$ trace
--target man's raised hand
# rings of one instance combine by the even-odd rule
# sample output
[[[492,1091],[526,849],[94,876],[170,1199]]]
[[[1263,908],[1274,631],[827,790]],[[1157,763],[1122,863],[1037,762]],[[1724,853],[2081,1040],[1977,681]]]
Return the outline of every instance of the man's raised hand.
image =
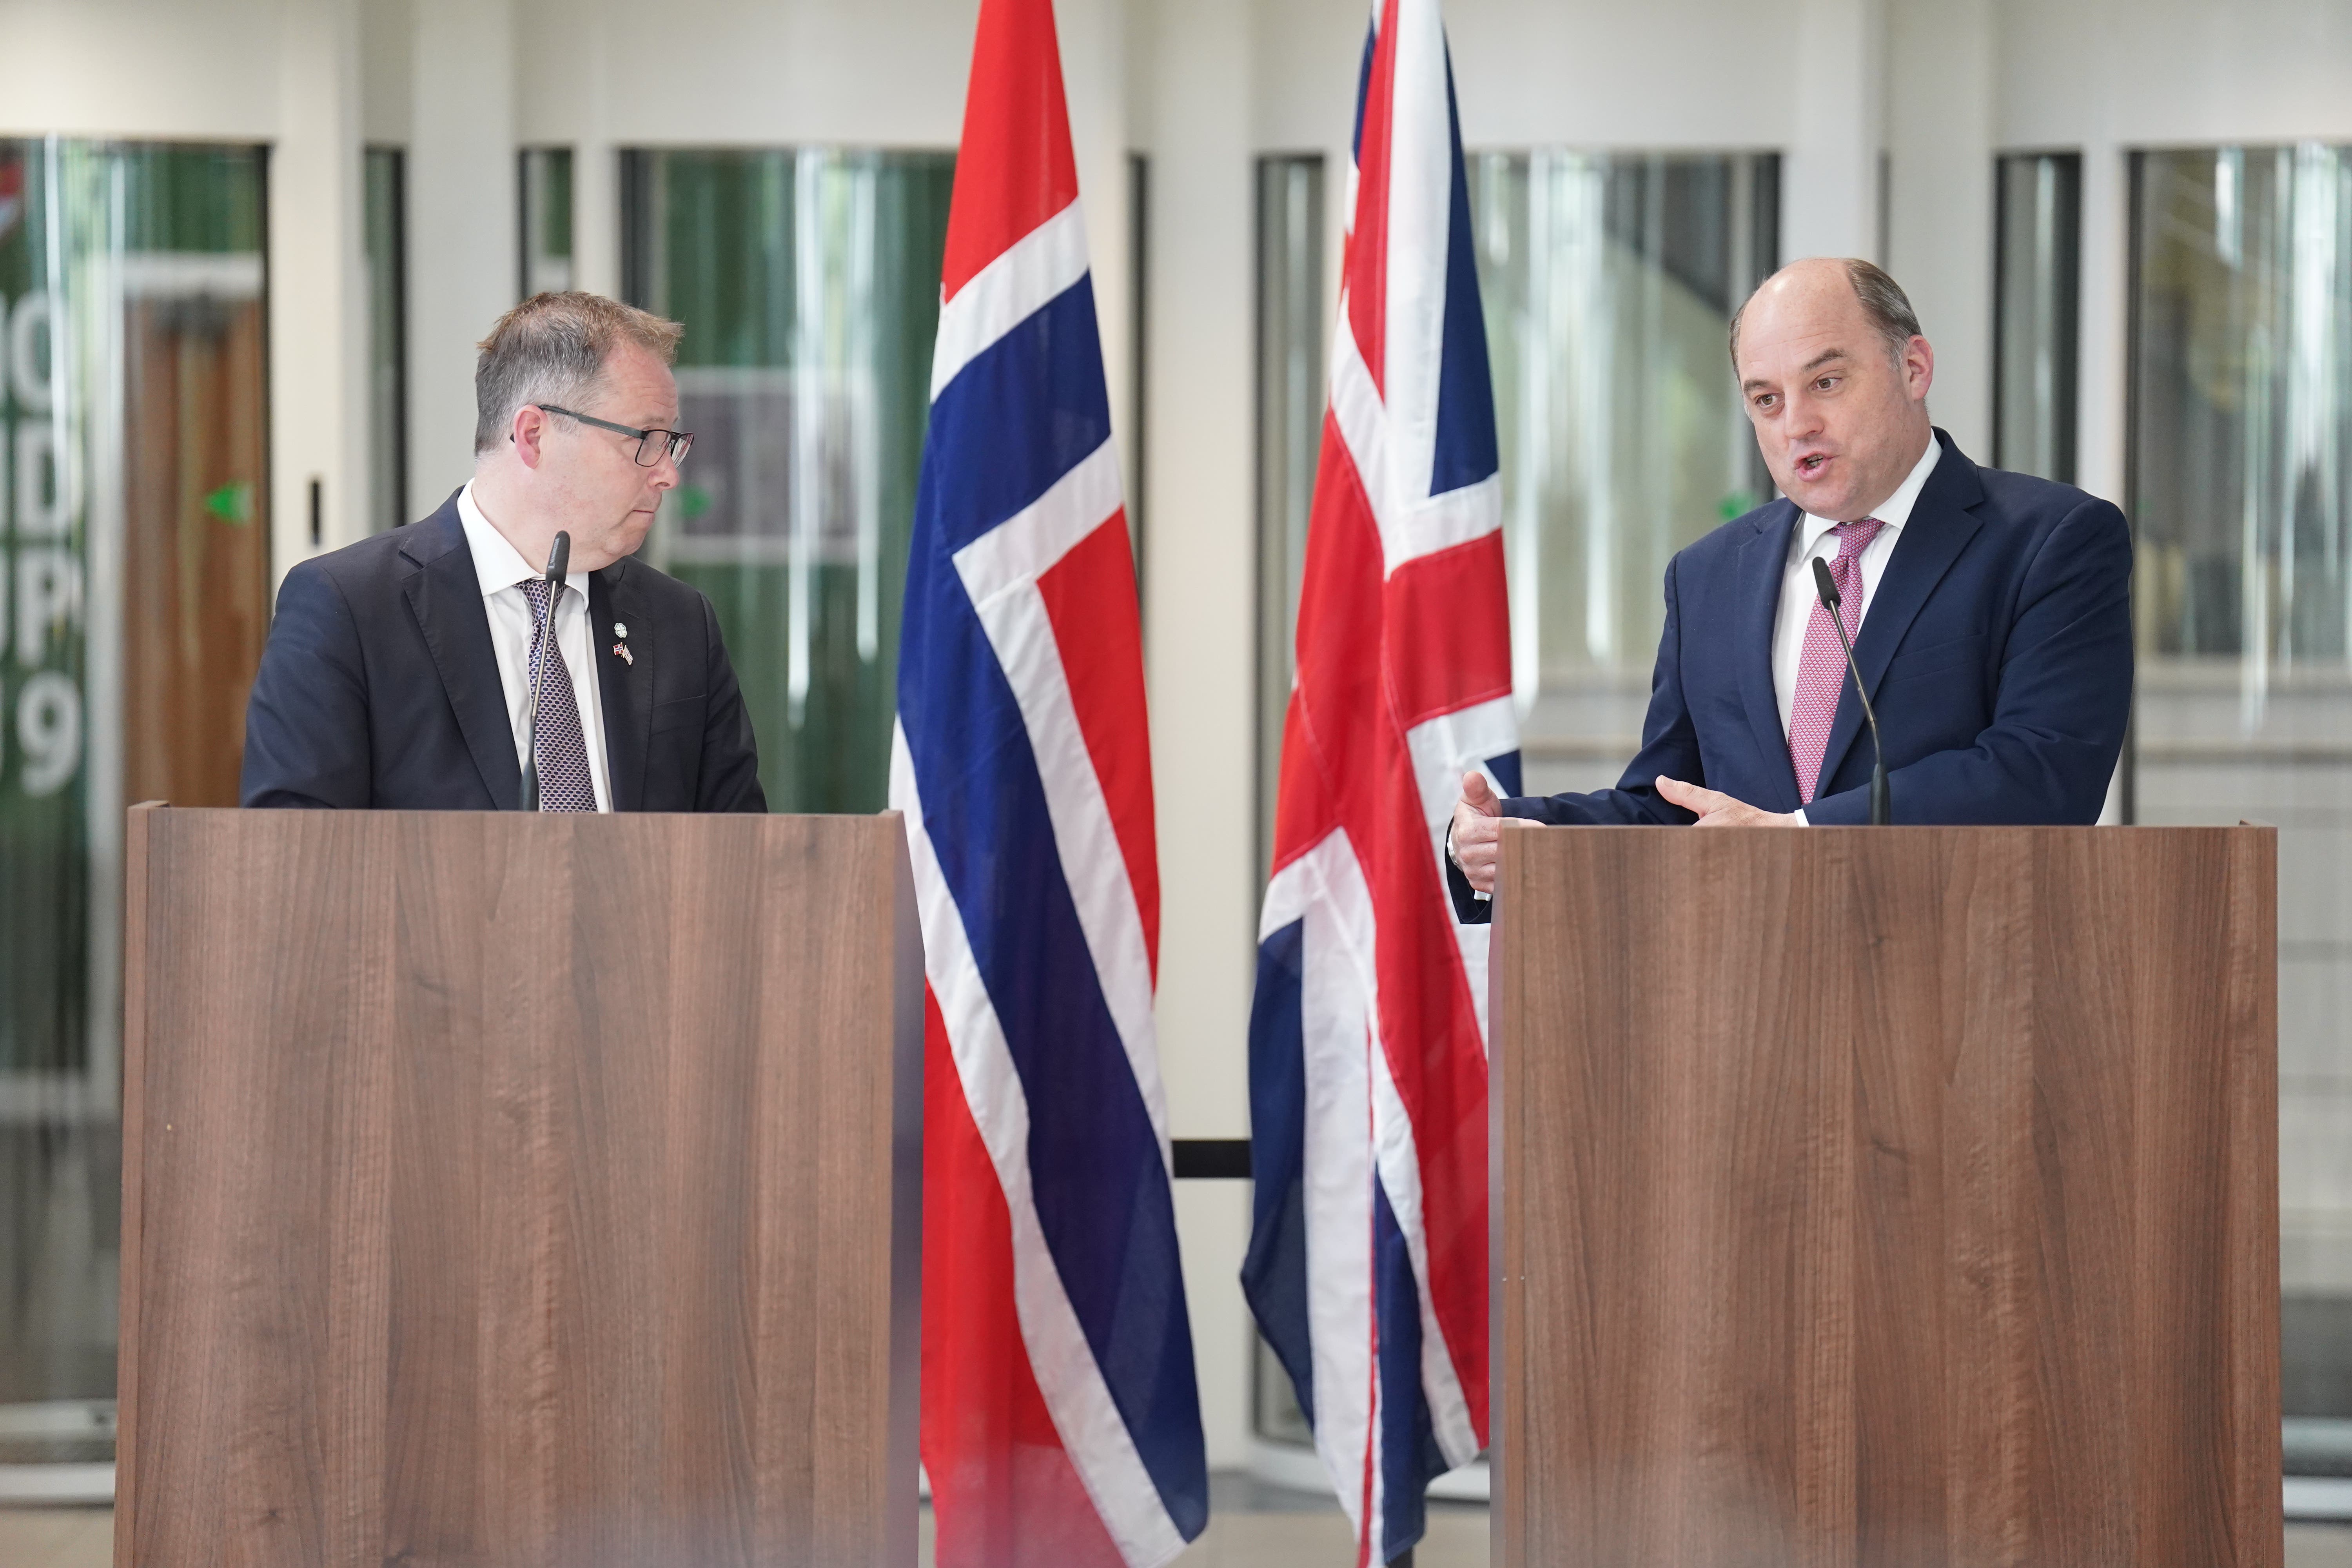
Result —
[[[1454,813],[1451,833],[1453,857],[1475,891],[1492,896],[1498,868],[1500,803],[1484,773],[1475,771],[1465,773],[1462,795]]]

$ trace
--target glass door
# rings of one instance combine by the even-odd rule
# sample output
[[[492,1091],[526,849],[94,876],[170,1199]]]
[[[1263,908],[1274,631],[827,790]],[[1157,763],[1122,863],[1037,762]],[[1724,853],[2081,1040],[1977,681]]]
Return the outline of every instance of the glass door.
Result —
[[[120,1214],[120,827],[125,801],[156,797],[194,806],[235,804],[245,701],[267,628],[268,583],[262,154],[259,149],[110,144],[52,140],[0,142],[0,1499],[19,1489],[26,1465],[89,1467],[93,1495],[110,1495]]]
[[[2082,163],[2079,153],[2010,153],[1996,159],[1996,261],[1993,466],[2069,483],[2075,480],[2079,342],[2079,244]]]
[[[2130,514],[2136,529],[2135,612],[2139,654],[2130,793],[2133,821],[2226,825],[2247,816],[2279,827],[2279,1055],[2284,1394],[2290,1475],[2352,1478],[2352,149],[2310,144],[2151,152],[2135,156]]]
[[[633,302],[685,324],[677,367],[683,421],[698,443],[646,544],[646,558],[711,596],[758,737],[762,786],[773,811],[876,811],[886,804],[899,608],[928,406],[953,154],[814,149],[629,152],[624,155],[625,294]]]

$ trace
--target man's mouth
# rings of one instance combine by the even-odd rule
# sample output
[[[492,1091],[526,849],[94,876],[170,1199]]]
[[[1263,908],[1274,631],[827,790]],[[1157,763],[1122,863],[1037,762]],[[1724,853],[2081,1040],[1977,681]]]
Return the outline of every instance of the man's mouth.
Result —
[[[1817,478],[1831,459],[1830,455],[1817,452],[1805,454],[1798,458],[1794,466],[1797,476],[1801,479],[1810,479]]]

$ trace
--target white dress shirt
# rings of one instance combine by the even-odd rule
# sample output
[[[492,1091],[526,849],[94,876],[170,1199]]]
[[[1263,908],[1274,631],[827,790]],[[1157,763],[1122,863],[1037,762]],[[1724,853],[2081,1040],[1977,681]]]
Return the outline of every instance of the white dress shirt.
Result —
[[[1837,554],[1836,521],[1803,512],[1793,531],[1772,641],[1772,676],[1784,739],[1790,731],[1806,635],[1819,595],[1811,563],[1817,558],[1833,563]],[[1859,601],[1853,636],[1857,639],[1883,573],[1928,477],[1940,457],[1941,443],[1931,435],[1926,452],[1892,495],[1868,514],[1885,524],[1861,553]],[[1801,823],[1807,820],[1801,808],[1796,815]]]
[[[520,584],[544,576],[543,569],[532,566],[488,521],[475,501],[470,482],[458,493],[458,513],[480,585],[506,705],[513,731],[519,767],[527,763],[529,747],[530,647],[534,626],[529,600]],[[609,771],[584,574],[570,573],[554,606],[555,633],[581,714],[597,810],[612,811]]]

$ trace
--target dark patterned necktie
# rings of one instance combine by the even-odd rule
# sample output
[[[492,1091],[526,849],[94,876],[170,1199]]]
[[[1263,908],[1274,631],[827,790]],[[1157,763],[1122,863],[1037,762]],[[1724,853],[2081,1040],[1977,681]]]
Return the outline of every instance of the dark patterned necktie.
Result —
[[[520,584],[531,607],[534,629],[527,678],[537,681],[539,696],[535,734],[541,811],[594,812],[597,805],[578,700],[549,614],[550,584],[543,579],[530,579]],[[538,670],[541,658],[547,661],[543,678]]]

